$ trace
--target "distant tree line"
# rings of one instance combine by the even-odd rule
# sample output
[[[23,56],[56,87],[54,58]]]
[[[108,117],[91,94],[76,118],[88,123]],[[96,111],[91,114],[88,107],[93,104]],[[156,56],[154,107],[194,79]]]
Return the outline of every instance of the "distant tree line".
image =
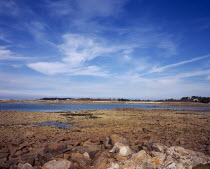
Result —
[[[64,98],[50,97],[45,97],[47,98],[42,98],[39,100],[73,100],[75,98]]]
[[[88,101],[123,101],[121,102],[128,101],[147,101],[147,102],[151,101],[155,101],[159,102],[159,101],[176,102],[192,102],[209,103],[210,101],[210,97],[193,96],[191,97],[183,97],[180,99],[176,99],[170,98],[172,99],[158,100],[148,100],[132,99],[121,98],[115,99],[111,98],[107,99],[99,98],[76,98],[78,99],[74,98],[64,98],[52,97],[48,97],[42,98],[39,100],[71,100]]]

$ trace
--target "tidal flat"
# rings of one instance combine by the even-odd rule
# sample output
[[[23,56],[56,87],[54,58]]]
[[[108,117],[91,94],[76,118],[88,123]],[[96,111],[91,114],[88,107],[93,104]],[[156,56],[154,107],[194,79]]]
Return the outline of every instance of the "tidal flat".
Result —
[[[180,146],[197,152],[201,152],[208,156],[210,155],[210,111],[188,110],[149,109],[147,110],[143,109],[123,108],[119,108],[114,110],[95,110],[67,112],[53,112],[49,113],[45,112],[31,112],[9,111],[0,111],[0,163],[9,168],[10,166],[15,165],[21,162],[23,163],[27,162],[29,156],[34,158],[31,162],[35,166],[41,166],[45,163],[37,157],[40,155],[48,154],[48,159],[59,158],[63,158],[69,152],[76,151],[75,148],[79,147],[80,149],[83,143],[89,139],[107,138],[111,135],[116,134],[128,139],[133,150],[137,150],[142,144],[149,143],[160,143],[170,147],[171,146]],[[67,128],[60,128],[55,125],[36,125],[42,122],[54,122],[66,124],[71,124],[71,126]]]

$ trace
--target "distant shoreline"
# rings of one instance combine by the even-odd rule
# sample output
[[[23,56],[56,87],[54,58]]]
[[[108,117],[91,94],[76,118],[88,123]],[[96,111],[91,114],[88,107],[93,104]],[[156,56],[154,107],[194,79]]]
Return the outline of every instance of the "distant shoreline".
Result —
[[[12,100],[0,100],[0,104],[13,103],[32,103],[49,104],[159,104],[159,106],[164,107],[210,107],[210,103],[189,102],[178,102],[156,101],[107,101],[99,100],[101,101],[89,100],[41,100],[37,99],[31,100],[14,100],[10,99]]]

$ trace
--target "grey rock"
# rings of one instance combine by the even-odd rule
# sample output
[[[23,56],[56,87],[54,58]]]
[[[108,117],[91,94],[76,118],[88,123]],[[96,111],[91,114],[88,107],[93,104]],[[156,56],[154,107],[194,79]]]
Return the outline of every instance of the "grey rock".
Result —
[[[130,147],[121,143],[117,142],[116,142],[113,148],[108,152],[115,153],[119,153],[120,156],[125,157],[133,153],[132,152],[132,151]]]
[[[48,162],[45,164],[44,165],[42,168],[43,169],[66,169],[73,168],[73,164],[69,161],[64,159],[60,160],[57,160],[59,161],[53,160],[52,160]]]

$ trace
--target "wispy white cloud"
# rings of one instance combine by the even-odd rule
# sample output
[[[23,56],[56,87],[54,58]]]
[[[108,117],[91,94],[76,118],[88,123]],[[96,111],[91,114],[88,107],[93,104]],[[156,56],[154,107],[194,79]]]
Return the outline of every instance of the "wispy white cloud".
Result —
[[[45,3],[46,7],[47,6],[51,13],[51,15],[56,16],[63,16],[61,17],[71,14],[73,12],[73,8],[72,7],[73,1],[67,0],[62,0],[56,1],[46,0]]]
[[[101,0],[77,0],[73,1],[69,0],[53,1],[46,0],[45,2],[47,6],[50,10],[52,15],[63,16],[70,15],[73,17],[78,19],[79,18],[88,19],[96,17],[101,17],[114,16],[118,15],[122,8],[125,4],[128,1],[126,0],[105,0],[107,1]]]
[[[37,71],[45,74],[52,75],[57,73],[61,73],[68,72],[68,66],[63,63],[59,62],[35,62],[37,63],[33,63],[27,64],[27,66]]]
[[[152,68],[152,70],[147,73],[146,73],[141,76],[145,75],[158,72],[162,72],[166,70],[167,69],[175,67],[189,63],[204,59],[209,58],[210,56],[210,55],[204,55],[206,56],[202,56],[187,60],[172,64],[171,64],[164,66],[160,67],[156,67]]]
[[[141,23],[137,25],[139,26],[133,27],[129,27],[125,28],[122,30],[118,28],[112,28],[115,29],[111,31],[114,31],[122,39],[139,45],[137,46],[143,50],[148,50],[152,52],[153,52],[152,58],[156,57],[157,58],[166,58],[174,56],[178,54],[179,52],[179,38],[176,37],[172,34],[163,31],[165,30],[159,26],[155,25],[149,25],[151,24],[142,25]],[[141,53],[141,52],[142,51],[138,52]]]
[[[209,75],[210,73],[210,69],[208,69],[206,70],[195,71],[184,73],[180,73],[174,76],[174,78],[185,78],[198,76]]]
[[[190,23],[193,24],[190,26],[194,29],[193,30],[197,32],[198,31],[202,31],[209,30],[210,28],[210,18],[208,17],[201,17],[203,18],[198,18],[192,21],[194,22]]]
[[[125,96],[132,96],[138,98],[144,98],[157,99],[164,98],[162,99],[174,97],[175,98],[180,98],[184,96],[199,95],[207,96],[210,91],[208,87],[209,84],[202,81],[192,81],[194,82],[184,79],[191,77],[208,75],[210,74],[210,70],[205,70],[201,71],[198,71],[182,73],[175,75],[168,76],[168,75],[161,77],[152,77],[154,78],[141,77],[136,73],[129,73],[116,76],[113,78],[117,79],[114,86],[118,86],[118,87]],[[122,90],[126,90],[130,92],[128,94]]]
[[[99,67],[95,66],[87,66],[72,68],[71,65],[65,64],[67,63],[57,62],[36,62],[38,63],[33,63],[26,65],[29,67],[39,72],[47,75],[64,74],[71,76],[82,75],[99,76],[103,77],[107,76],[107,72],[106,71],[102,71]]]
[[[135,47],[135,45],[118,45],[106,44],[105,40],[104,39],[93,36],[94,37],[85,36],[77,34],[67,34],[63,36],[64,39],[64,43],[58,46],[60,50],[65,56],[62,60],[65,62],[67,62],[73,66],[76,66],[88,61],[92,60],[97,57],[103,56],[106,54],[110,54],[116,52],[123,52]]]
[[[33,69],[42,73],[51,75],[53,74],[62,73],[66,73],[70,75],[87,75],[104,76],[108,75],[106,71],[102,71],[100,67],[88,63],[98,57],[109,57],[114,53],[119,52],[124,53],[124,51],[132,51],[131,49],[137,47],[134,45],[115,45],[107,44],[104,39],[99,38],[94,36],[95,37],[84,36],[86,35],[72,34],[67,34],[63,36],[64,40],[63,44],[57,46],[61,53],[63,57],[57,62],[43,62],[31,63],[27,65],[29,67]]]
[[[35,40],[39,43],[43,44],[44,43],[46,45],[54,46],[55,48],[55,44],[51,41],[47,39],[49,39],[49,35],[45,32],[49,31],[49,26],[43,22],[35,20],[33,20],[31,21],[23,24],[24,29],[28,31],[34,38],[34,40]]]
[[[120,12],[122,8],[125,4],[127,0],[105,0],[107,1],[101,0],[77,0],[77,5],[78,3],[79,8],[84,15],[91,17],[99,16],[103,17],[110,16],[115,16]]]
[[[0,46],[0,60],[28,60],[29,58],[21,56],[19,56],[12,52],[11,50],[4,46]]]
[[[12,0],[5,0],[7,1],[1,0],[0,3],[0,13],[1,13],[5,15],[11,15],[15,16],[16,15],[20,13],[18,12],[20,12],[18,7],[16,3]]]
[[[172,56],[177,54],[177,45],[171,41],[167,40],[163,41],[162,41],[158,44],[158,48],[164,49],[168,52],[164,55],[167,56]]]
[[[11,43],[11,41],[4,35],[6,34],[0,33],[0,40],[5,41],[3,42]]]
[[[132,58],[128,55],[124,55],[123,58],[125,61],[130,61],[131,59]]]

